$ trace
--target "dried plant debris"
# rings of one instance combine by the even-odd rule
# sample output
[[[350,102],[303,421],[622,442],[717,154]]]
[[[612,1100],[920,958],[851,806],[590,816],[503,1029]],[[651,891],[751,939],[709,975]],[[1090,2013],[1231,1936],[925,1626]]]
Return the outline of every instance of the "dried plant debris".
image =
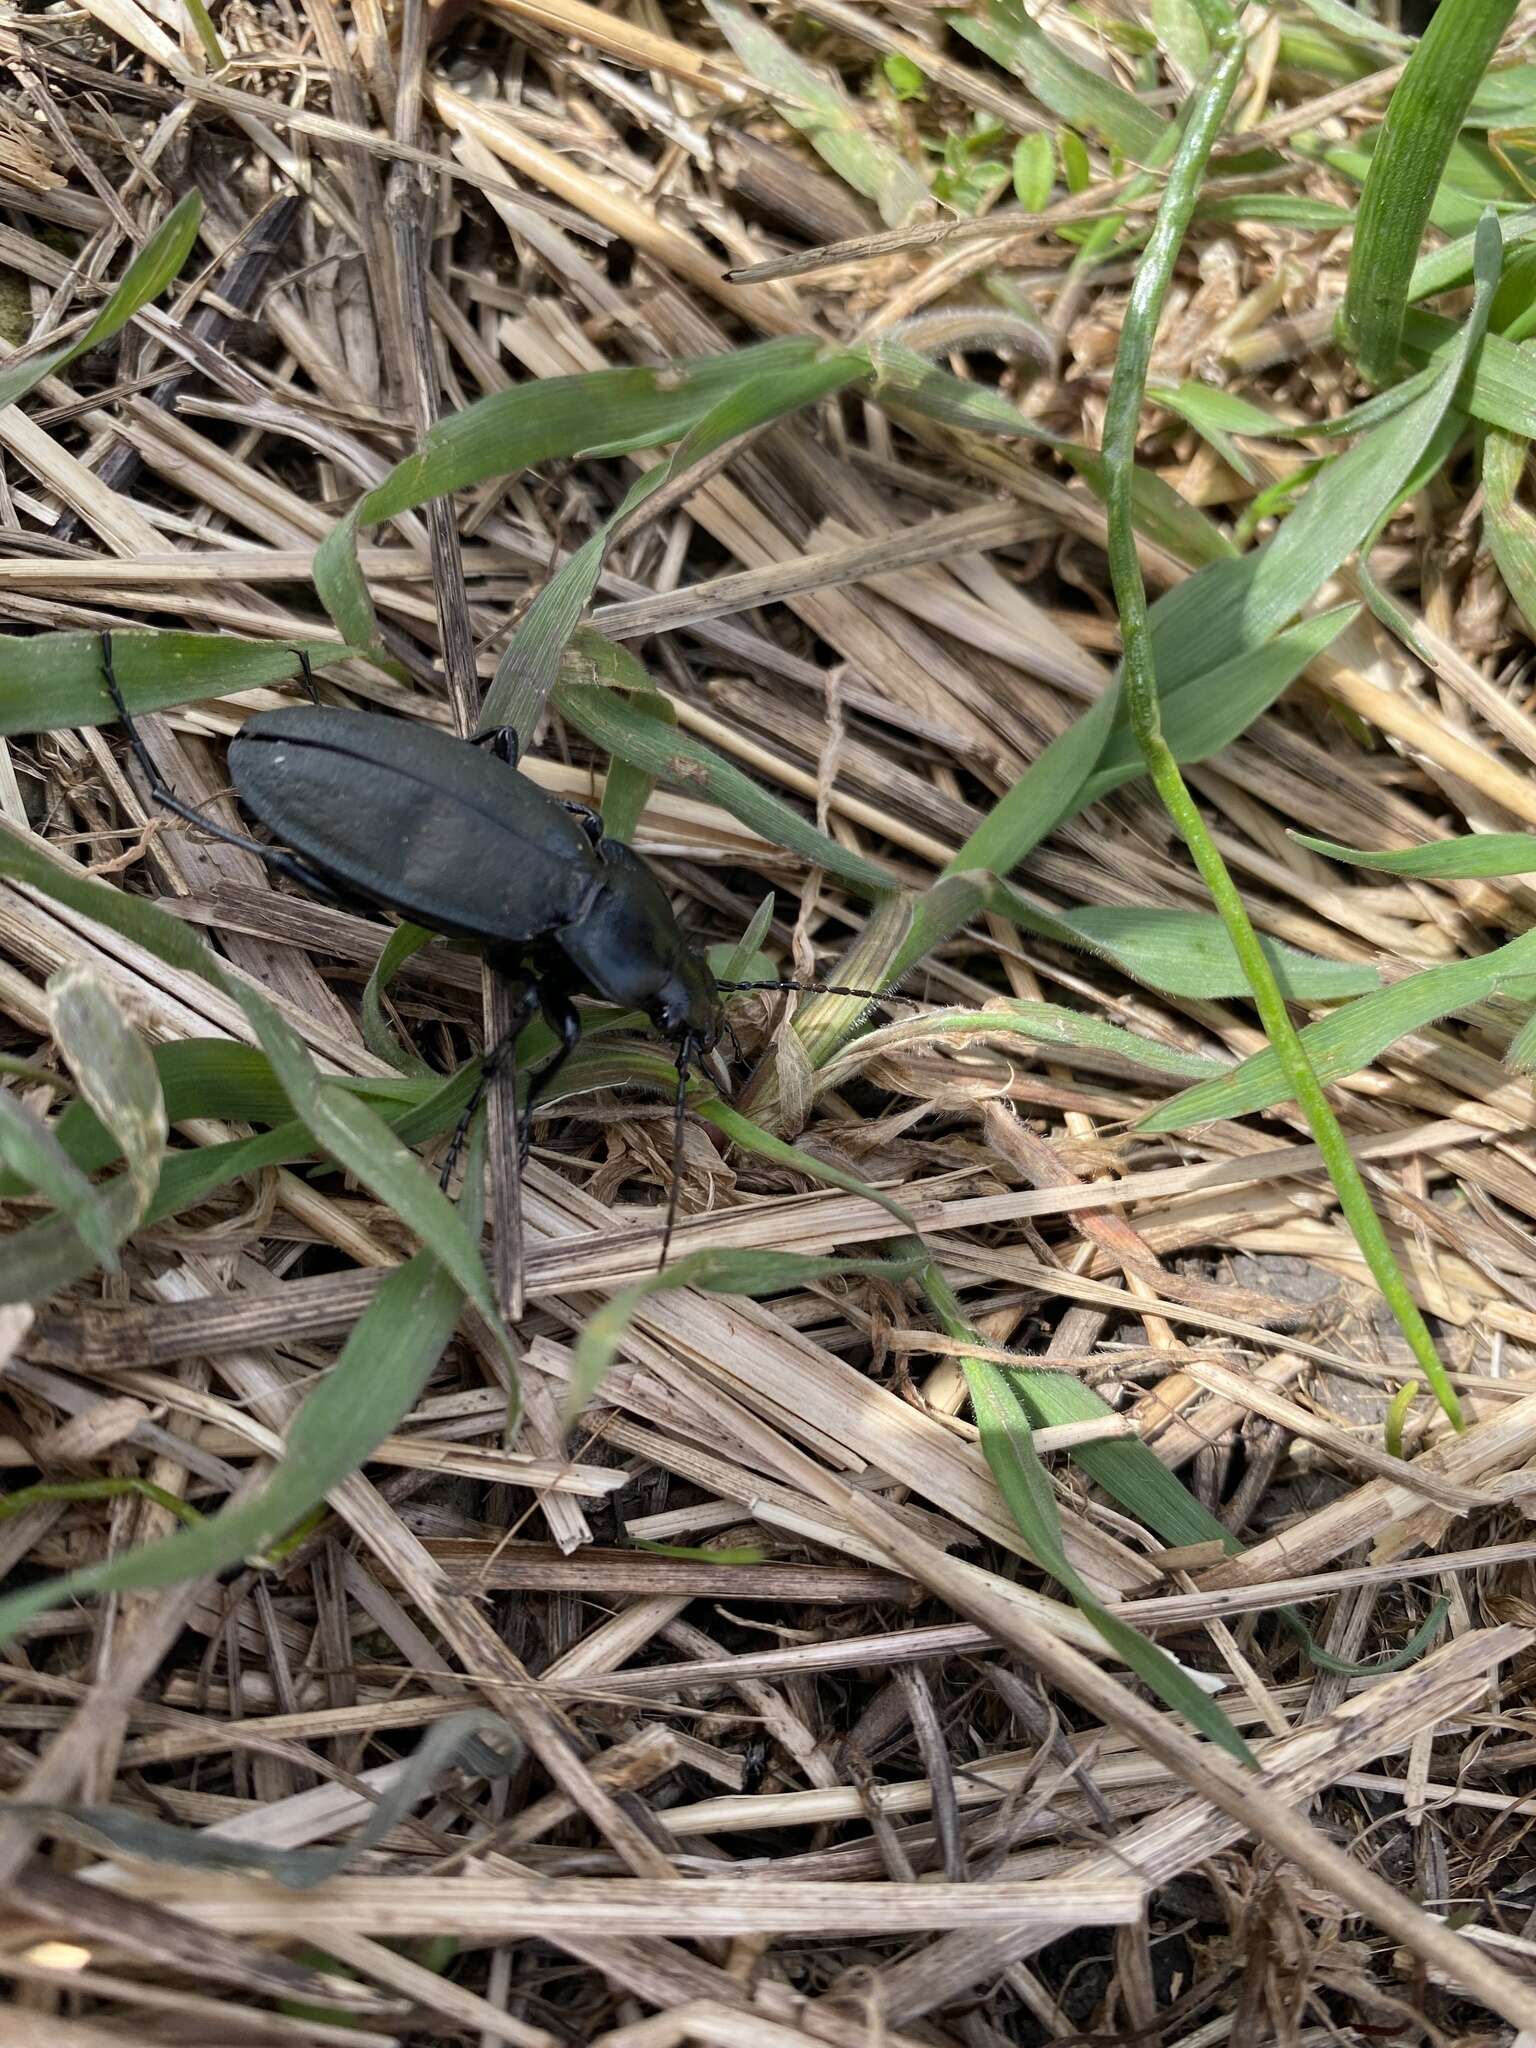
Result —
[[[1220,0],[1026,10],[1019,0],[481,0],[339,10],[91,0],[0,15],[0,1464],[0,1970],[5,2042],[659,2048],[996,2048],[999,2043],[1536,2043],[1536,1927],[1527,1843],[1536,1784],[1536,1171],[1529,1073],[1536,1064],[1536,516],[1531,23],[1502,0],[1443,0],[1434,23],[1309,0],[1233,20]],[[649,929],[728,987],[698,1043],[582,986],[572,1053],[551,1081],[561,992],[530,1022],[481,950],[389,916],[389,889],[317,893],[235,796],[227,745],[250,716],[304,701],[452,736],[515,732],[524,812],[638,851],[667,894]],[[1118,685],[1130,511],[1167,748],[1250,917],[1433,1349],[1411,1351],[1335,1195],[1338,1164],[1258,1026],[1250,972],[1155,789]],[[457,810],[457,884],[538,893]],[[1137,408],[1134,471],[1115,454],[1116,369]],[[1143,395],[1126,383],[1162,279]]]

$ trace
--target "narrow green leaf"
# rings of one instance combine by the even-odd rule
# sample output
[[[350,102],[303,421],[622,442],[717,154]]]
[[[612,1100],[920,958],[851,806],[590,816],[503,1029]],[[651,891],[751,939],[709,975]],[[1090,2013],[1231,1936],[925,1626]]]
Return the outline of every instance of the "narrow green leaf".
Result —
[[[910,1213],[893,1197],[855,1175],[784,1140],[718,1098],[699,1105],[697,1113],[743,1150],[801,1173],[825,1185],[834,1186],[861,1196],[884,1209],[908,1231],[919,1236],[916,1224]]]
[[[211,70],[216,73],[222,71],[228,60],[204,0],[182,0],[200,42]]]
[[[1536,630],[1536,517],[1518,496],[1529,453],[1527,436],[1492,427],[1483,436],[1481,473],[1483,488],[1483,532],[1506,589],[1530,631]],[[1533,388],[1533,419],[1536,415],[1536,342],[1524,345],[1519,354],[1529,373]]]
[[[886,227],[900,226],[931,202],[923,179],[892,146],[874,133],[833,74],[805,62],[752,14],[728,0],[704,0],[709,13],[753,81],[766,93],[783,119],[802,134],[838,177],[877,206]]]
[[[588,1320],[577,1342],[565,1404],[566,1418],[572,1422],[601,1385],[637,1312],[652,1294],[690,1287],[713,1293],[757,1296],[801,1288],[823,1279],[872,1275],[900,1281],[919,1270],[925,1255],[894,1259],[817,1257],[773,1251],[709,1249],[687,1255],[646,1279],[614,1294]]]
[[[384,1013],[382,995],[402,966],[436,939],[436,933],[406,921],[392,930],[370,973],[362,996],[361,1021],[364,1040],[370,1051],[397,1069],[402,1074],[419,1078],[433,1074],[427,1062],[401,1041]]]
[[[45,355],[0,371],[0,409],[16,404],[42,381],[119,332],[144,306],[159,296],[180,271],[194,243],[202,211],[202,199],[195,187],[178,203],[129,266],[108,300],[84,333],[74,341]]]
[[[1074,1446],[1067,1456],[1124,1511],[1172,1547],[1215,1541],[1231,1556],[1241,1556],[1243,1547],[1219,1519],[1206,1509],[1139,1438],[1099,1440]],[[1020,1365],[1000,1368],[1035,1428],[1100,1419],[1113,1412],[1103,1398],[1070,1374]],[[1401,1650],[1388,1657],[1353,1663],[1333,1657],[1317,1645],[1296,1608],[1288,1605],[1277,1610],[1280,1618],[1299,1641],[1310,1664],[1349,1677],[1398,1669],[1413,1661],[1432,1641],[1443,1618],[1438,1601],[1427,1621]]]
[[[0,1164],[25,1187],[44,1196],[70,1224],[93,1262],[109,1270],[117,1270],[117,1238],[99,1194],[67,1154],[48,1125],[7,1089],[0,1088]]]
[[[1020,0],[990,0],[984,15],[946,11],[941,19],[989,57],[1021,79],[1041,105],[1074,128],[1094,135],[1136,163],[1146,163],[1162,145],[1167,123],[1125,90],[1082,64],[1034,22]]]
[[[1373,852],[1345,847],[1327,840],[1292,831],[1289,836],[1318,854],[1352,866],[1422,878],[1490,878],[1536,872],[1536,834],[1479,834],[1455,837],[1413,848]]]
[[[155,1542],[0,1599],[0,1642],[7,1641],[33,1616],[91,1593],[157,1589],[223,1570],[267,1549],[356,1469],[412,1408],[455,1327],[464,1292],[432,1255],[423,1252],[391,1274],[354,1329],[334,1367],[320,1376],[289,1425],[284,1458],[258,1496]]]
[[[479,733],[514,727],[525,745],[530,740],[559,672],[561,659],[597,585],[609,543],[627,518],[657,491],[724,444],[772,420],[825,397],[868,373],[864,352],[830,350],[791,359],[767,369],[724,394],[685,435],[670,458],[636,479],[613,512],[538,594],[504,652],[481,709]]]
[[[1216,756],[1252,724],[1359,614],[1359,607],[1349,603],[1312,616],[1278,635],[1250,654],[1238,656],[1162,697],[1164,737],[1175,760],[1183,766]],[[1139,751],[1122,713],[1081,793],[1081,804],[1095,802],[1145,771]]]
[[[1229,936],[1218,917],[1211,913],[1116,906],[1078,908],[1061,914],[1061,922],[1077,941],[1113,962],[1133,978],[1166,993],[1200,999],[1224,999],[1246,992],[1246,982]],[[1367,964],[1322,959],[1265,936],[1260,942],[1283,993],[1294,1002],[1336,1000],[1377,988],[1378,976]]]
[[[468,1709],[430,1726],[398,1775],[373,1796],[365,1823],[344,1841],[326,1848],[276,1848],[219,1833],[215,1827],[198,1830],[180,1827],[138,1810],[109,1805],[12,1802],[7,1810],[51,1833],[123,1856],[199,1871],[256,1871],[291,1889],[306,1889],[329,1880],[380,1843],[429,1795],[437,1790],[444,1773],[458,1767],[484,1775],[511,1775],[523,1757],[523,1742],[509,1723],[485,1709]],[[485,1732],[495,1735],[498,1747],[492,1750],[480,1738]]]
[[[1252,1754],[1226,1715],[1193,1677],[1161,1648],[1102,1605],[1067,1555],[1052,1483],[1035,1449],[1029,1417],[1005,1373],[989,1361],[969,1356],[961,1358],[984,1455],[1003,1498],[1037,1564],[1057,1579],[1119,1658],[1194,1727],[1240,1761],[1253,1764]],[[962,1342],[979,1342],[959,1313],[958,1303],[941,1275],[931,1266],[924,1275],[925,1285],[950,1334]]]
[[[567,651],[572,680],[587,662],[591,664],[590,680],[594,685],[626,692],[625,700],[636,713],[654,720],[659,727],[675,728],[677,715],[670,699],[662,692],[646,668],[629,649],[605,637],[590,625],[578,627]],[[601,809],[605,836],[631,845],[655,784],[655,776],[618,756],[611,757],[605,778]]]
[[[152,903],[93,880],[44,853],[37,843],[0,823],[0,873],[35,888],[135,940],[163,960],[212,984],[240,1005],[297,1113],[325,1150],[356,1175],[436,1253],[511,1353],[478,1250],[434,1179],[358,1095],[320,1077],[301,1041],[276,1010],[241,977],[229,971],[190,929]]]
[[[1151,0],[1150,17],[1159,44],[1173,64],[1190,81],[1204,74],[1210,60],[1210,43],[1197,6],[1190,0]]]
[[[1371,44],[1380,49],[1392,51],[1400,58],[1415,48],[1414,39],[1373,19],[1363,11],[1358,11],[1344,0],[1302,0],[1308,11],[1334,31],[1347,39]]]
[[[127,1475],[66,1482],[45,1482],[18,1488],[0,1497],[0,1522],[12,1520],[38,1505],[87,1502],[133,1497],[152,1503],[186,1526],[203,1520],[195,1509],[164,1488],[137,1476]]]
[[[1390,987],[1366,995],[1308,1026],[1300,1036],[1319,1079],[1327,1084],[1363,1069],[1397,1039],[1490,997],[1511,980],[1536,973],[1536,933],[1527,933],[1486,955],[1426,969]],[[1288,1098],[1291,1089],[1275,1052],[1267,1049],[1248,1058],[1221,1080],[1196,1085],[1142,1118],[1137,1128],[1147,1131],[1173,1131],[1216,1118],[1229,1118],[1264,1109]]]
[[[1353,209],[1306,195],[1279,192],[1245,194],[1215,194],[1202,199],[1196,210],[1197,219],[1208,222],[1262,222],[1324,232],[1348,226],[1354,218]]]
[[[811,338],[788,337],[712,357],[655,368],[622,369],[535,380],[489,396],[434,424],[413,454],[401,461],[331,532],[316,553],[312,573],[322,601],[350,644],[388,662],[356,553],[359,531],[443,496],[559,457],[615,455],[680,439],[726,395],[788,363],[816,356],[823,345]]]
[[[626,694],[583,681],[579,664],[574,668],[575,680],[560,680],[554,698],[561,715],[589,740],[688,796],[708,798],[775,844],[800,855],[868,898],[885,894],[897,887],[894,878],[874,863],[847,850],[695,736],[670,727],[636,709]]]
[[[1117,692],[1111,684],[1090,709],[1053,740],[999,800],[946,866],[943,879],[983,870],[1006,878],[1059,824],[1081,806],[1083,792],[1110,738],[1117,716]]]
[[[1015,1037],[1057,1048],[1080,1048],[1114,1055],[1141,1069],[1186,1079],[1215,1078],[1228,1071],[1207,1056],[1189,1053],[1107,1023],[1101,1019],[1054,1004],[1018,999],[999,999],[984,1009],[930,1011],[871,1031],[832,1058],[818,1073],[818,1092],[839,1087],[872,1059],[929,1045]]]
[[[1412,274],[1437,187],[1480,80],[1514,14],[1515,0],[1441,0],[1389,103],[1362,192],[1343,312],[1343,331],[1366,376],[1377,383],[1388,382],[1396,368]]]
[[[1445,418],[1462,376],[1482,340],[1487,298],[1483,296],[1479,318],[1469,315],[1421,396],[1362,438],[1319,474],[1270,541],[1239,560],[1211,565],[1172,589],[1152,607],[1155,663],[1164,699],[1184,683],[1266,643],[1372,535],[1397,502]],[[1497,256],[1489,253],[1496,277]]]
[[[1423,1391],[1422,1384],[1418,1379],[1411,1379],[1397,1390],[1389,1404],[1384,1422],[1385,1447],[1390,1455],[1400,1458],[1404,1455],[1403,1436],[1406,1417],[1419,1393]]]

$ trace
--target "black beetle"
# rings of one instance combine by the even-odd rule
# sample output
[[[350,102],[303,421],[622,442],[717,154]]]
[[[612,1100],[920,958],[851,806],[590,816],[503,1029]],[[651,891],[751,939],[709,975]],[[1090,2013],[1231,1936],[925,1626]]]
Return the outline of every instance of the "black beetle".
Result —
[[[103,680],[155,801],[221,840],[252,852],[323,900],[379,906],[440,934],[473,943],[521,992],[520,1013],[503,1043],[490,1051],[444,1168],[445,1181],[483,1087],[505,1058],[534,1000],[559,1041],[557,1053],[531,1084],[518,1136],[525,1154],[532,1104],[573,1050],[581,1028],[572,997],[586,993],[644,1014],[675,1049],[674,1173],[660,1253],[664,1265],[675,1219],[687,1068],[713,1049],[722,1029],[721,989],[699,947],[679,927],[661,883],[644,859],[626,844],[605,837],[597,814],[554,798],[516,769],[517,736],[508,728],[471,743],[406,719],[310,704],[251,715],[229,745],[229,769],[236,790],[250,811],[292,850],[265,846],[211,820],[169,790],[138,734],[113,671],[110,634],[102,634]],[[879,992],[771,980],[723,985],[726,989],[801,989],[873,997]],[[300,655],[305,684],[315,697],[306,658]]]

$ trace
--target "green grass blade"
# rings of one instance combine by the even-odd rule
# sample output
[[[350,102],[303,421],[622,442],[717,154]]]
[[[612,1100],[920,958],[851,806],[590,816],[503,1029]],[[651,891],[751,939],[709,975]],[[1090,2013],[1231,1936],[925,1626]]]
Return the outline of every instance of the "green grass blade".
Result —
[[[147,713],[286,682],[299,676],[301,648],[316,667],[345,658],[352,650],[327,642],[297,643],[244,640],[233,636],[127,630],[112,635],[113,664],[126,703],[132,712]],[[0,737],[115,723],[118,716],[103,683],[100,634],[93,632],[70,632],[0,639]]]
[[[354,1471],[412,1408],[454,1330],[464,1293],[434,1257],[423,1252],[390,1275],[354,1329],[334,1367],[319,1377],[288,1429],[284,1457],[258,1496],[160,1540],[0,1599],[0,1643],[37,1614],[93,1593],[157,1589],[226,1569],[268,1549]]]
[[[361,1023],[364,1040],[370,1051],[403,1074],[417,1078],[432,1076],[433,1071],[423,1059],[402,1042],[384,1014],[382,997],[390,982],[405,963],[434,941],[437,934],[408,922],[397,926],[390,934],[371,971],[362,996]]]
[[[1327,1165],[1340,1208],[1370,1271],[1453,1426],[1463,1428],[1459,1402],[1417,1303],[1407,1286],[1358,1168],[1298,1035],[1265,952],[1231,875],[1163,735],[1159,697],[1159,656],[1136,543],[1131,489],[1147,374],[1163,304],[1212,146],[1235,91],[1245,52],[1237,22],[1217,0],[1208,0],[1217,61],[1191,105],[1149,242],[1126,309],[1105,416],[1104,445],[1112,486],[1108,507],[1108,554],[1121,627],[1127,716],[1160,799],[1188,849],[1236,950],[1262,1023]],[[1483,224],[1477,262],[1478,291],[1467,324],[1469,349],[1482,337],[1502,259],[1497,225],[1491,218]],[[1277,546],[1300,525],[1313,551],[1322,543],[1315,518],[1307,519],[1319,493],[1310,491],[1277,537]],[[1262,550],[1248,597],[1258,601],[1274,556]],[[1406,412],[1383,432],[1398,431]]]
[[[1377,48],[1393,52],[1399,57],[1407,55],[1415,46],[1413,38],[1372,19],[1341,0],[1302,0],[1308,11],[1333,31],[1349,40],[1368,43]]]
[[[377,1793],[370,1788],[367,1818],[346,1840],[324,1848],[273,1847],[206,1829],[183,1828],[138,1810],[110,1805],[12,1801],[6,1810],[52,1833],[117,1855],[206,1872],[257,1872],[291,1889],[305,1889],[330,1880],[385,1839],[426,1798],[438,1790],[445,1772],[459,1767],[483,1775],[508,1775],[522,1759],[523,1743],[509,1723],[485,1709],[467,1709],[431,1726],[401,1768]],[[482,1735],[494,1734],[498,1748],[489,1751]],[[167,1496],[174,1509],[184,1505]]]
[[[52,1129],[11,1092],[0,1087],[0,1163],[20,1186],[44,1196],[75,1231],[91,1263],[116,1271],[118,1237],[100,1195],[62,1147]]]
[[[871,1031],[829,1061],[818,1073],[818,1090],[838,1087],[870,1060],[894,1052],[941,1044],[1017,1038],[1058,1048],[1078,1048],[1111,1054],[1138,1068],[1185,1079],[1218,1078],[1226,1071],[1206,1056],[1189,1053],[1059,1005],[1021,999],[1000,999],[985,1009],[932,1011]]]
[[[1218,754],[1269,708],[1358,615],[1360,607],[1348,603],[1308,617],[1251,652],[1233,658],[1182,687],[1167,690],[1162,699],[1164,735],[1171,754],[1181,766],[1200,762]],[[1093,803],[1144,772],[1144,762],[1120,706],[1120,715],[1081,794],[1080,804]]]
[[[1362,1070],[1399,1038],[1491,997],[1511,981],[1536,973],[1536,934],[1527,933],[1486,955],[1426,969],[1390,987],[1373,992],[1312,1023],[1299,1035],[1316,1075],[1325,1085]],[[1230,1118],[1273,1106],[1292,1095],[1290,1080],[1273,1048],[1252,1055],[1220,1080],[1196,1085],[1150,1113],[1136,1127],[1148,1131],[1173,1131],[1216,1118]]]
[[[577,628],[567,651],[567,666],[573,683],[585,664],[591,664],[587,680],[592,686],[625,692],[624,701],[630,709],[669,730],[676,728],[676,714],[670,699],[661,691],[645,667],[628,648],[610,640],[590,626]],[[655,785],[655,775],[617,756],[612,756],[605,776],[601,812],[606,836],[631,844]],[[727,978],[745,978],[734,973]]]
[[[1519,497],[1529,452],[1527,436],[1501,428],[1490,428],[1483,437],[1481,475],[1484,496],[1483,533],[1505,586],[1529,632],[1536,630],[1536,517]],[[1536,344],[1527,344],[1519,351],[1523,362],[1531,367],[1532,385],[1536,387]]]
[[[1368,379],[1385,384],[1396,371],[1413,271],[1436,192],[1475,92],[1515,11],[1515,0],[1441,0],[1389,103],[1362,192],[1342,319],[1344,337]]]
[[[1239,1761],[1253,1763],[1252,1754],[1225,1714],[1191,1676],[1163,1650],[1101,1604],[1067,1555],[1051,1481],[1035,1449],[1029,1418],[1006,1374],[986,1359],[964,1356],[962,1364],[987,1464],[1035,1562],[1057,1579],[1115,1653],[1169,1706]],[[923,1282],[948,1333],[962,1343],[980,1343],[960,1314],[957,1301],[939,1271],[929,1266]]]
[[[728,0],[704,0],[708,11],[751,79],[764,91],[786,123],[800,132],[837,177],[875,204],[886,227],[903,225],[919,210],[931,206],[927,184],[905,158],[872,130],[833,74],[805,62],[752,14]]]
[[[800,1289],[816,1281],[837,1277],[874,1276],[901,1281],[921,1269],[924,1254],[895,1259],[819,1257],[772,1251],[710,1249],[687,1255],[645,1280],[617,1292],[588,1319],[575,1349],[564,1411],[572,1422],[601,1385],[636,1314],[651,1295],[691,1287],[713,1293],[755,1296]]]
[[[816,357],[822,345],[810,338],[790,337],[711,357],[656,368],[622,369],[535,380],[490,395],[434,424],[418,446],[348,513],[321,545],[313,561],[314,581],[323,603],[349,643],[388,663],[357,555],[358,532],[445,495],[561,457],[615,455],[680,439],[726,395],[786,364]]]
[[[143,307],[158,297],[179,273],[193,245],[202,213],[202,198],[194,188],[175,207],[132,262],[96,318],[76,341],[0,373],[0,409],[18,403],[41,381],[119,332]]]
[[[512,726],[525,746],[531,738],[559,672],[562,657],[596,587],[609,544],[627,518],[653,494],[730,440],[834,393],[868,373],[864,352],[827,350],[807,356],[797,355],[764,370],[727,392],[687,432],[670,458],[637,478],[614,511],[540,591],[504,653],[481,710],[479,733]]]
[[[1243,1547],[1222,1522],[1196,1499],[1139,1437],[1080,1443],[1067,1456],[1120,1507],[1172,1548],[1215,1541],[1231,1556],[1241,1556]],[[1035,1428],[1101,1419],[1114,1413],[1102,1397],[1070,1374],[1020,1365],[999,1368]],[[1277,1614],[1299,1641],[1306,1659],[1317,1667],[1348,1677],[1402,1668],[1421,1654],[1437,1633],[1441,1618],[1439,1601],[1428,1619],[1403,1648],[1385,1658],[1354,1663],[1332,1657],[1317,1645],[1297,1610],[1287,1605]]]
[[[1289,836],[1310,850],[1341,863],[1382,872],[1434,879],[1465,879],[1492,878],[1536,872],[1536,834],[1489,833],[1460,836],[1414,848],[1375,852],[1349,848],[1324,839],[1292,831]]]
[[[1246,992],[1243,966],[1220,919],[1212,913],[1119,906],[1096,906],[1061,913],[1057,921],[1065,938],[1113,963],[1134,980],[1171,995],[1200,1000],[1229,998]],[[1338,1000],[1376,988],[1380,977],[1364,963],[1334,961],[1307,954],[1266,936],[1260,941],[1271,970],[1287,999],[1299,1001]]]
[[[42,852],[36,842],[0,825],[0,872],[135,940],[160,959],[215,986],[241,1007],[291,1103],[318,1143],[411,1227],[456,1279],[512,1355],[478,1250],[438,1184],[360,1097],[320,1077],[301,1041],[276,1010],[241,977],[230,972],[190,929],[157,906],[87,877]]]
[[[990,0],[984,14],[946,12],[942,17],[949,26],[1022,81],[1041,105],[1074,128],[1096,136],[1134,162],[1144,163],[1153,158],[1164,141],[1169,124],[1122,88],[1085,66],[1037,25],[1020,0]]]
[[[707,797],[756,832],[835,875],[867,899],[889,894],[899,885],[885,869],[843,847],[699,739],[636,708],[627,693],[590,682],[591,665],[582,666],[579,659],[568,666],[555,691],[555,703],[563,718],[596,745],[689,797]]]

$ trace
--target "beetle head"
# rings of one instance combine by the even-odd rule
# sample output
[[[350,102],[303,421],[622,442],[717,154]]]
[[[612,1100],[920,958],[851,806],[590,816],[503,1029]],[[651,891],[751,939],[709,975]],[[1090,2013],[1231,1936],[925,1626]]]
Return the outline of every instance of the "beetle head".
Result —
[[[593,992],[622,1007],[642,1010],[670,1044],[700,1052],[712,1049],[718,1036],[720,1005],[714,978],[703,955],[678,925],[661,882],[643,859],[624,843],[604,840],[596,851],[604,882],[582,916],[557,931],[557,942]]]
[[[687,946],[675,955],[670,967],[646,1008],[659,1034],[676,1044],[689,1040],[696,1055],[711,1052],[719,1036],[721,1008],[714,976],[702,953]]]

